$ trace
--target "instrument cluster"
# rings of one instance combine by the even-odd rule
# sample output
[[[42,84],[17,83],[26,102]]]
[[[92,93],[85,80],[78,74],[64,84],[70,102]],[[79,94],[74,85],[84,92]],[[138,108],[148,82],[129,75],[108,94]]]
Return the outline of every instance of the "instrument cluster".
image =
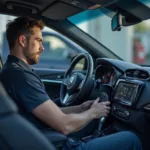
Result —
[[[115,84],[118,78],[117,72],[115,68],[111,66],[101,66],[101,65],[97,67],[95,75],[95,79],[97,80],[101,80],[102,85],[103,84],[106,84],[112,87],[116,85]]]

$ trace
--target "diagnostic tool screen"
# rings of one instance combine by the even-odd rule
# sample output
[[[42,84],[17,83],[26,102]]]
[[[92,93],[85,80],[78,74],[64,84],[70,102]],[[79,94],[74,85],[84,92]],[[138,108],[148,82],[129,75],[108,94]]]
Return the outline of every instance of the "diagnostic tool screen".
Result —
[[[119,82],[118,86],[117,87],[116,92],[114,96],[114,100],[118,100],[123,102],[126,103],[132,104],[132,103],[134,100],[137,89],[137,86],[139,85],[135,84],[126,82]]]

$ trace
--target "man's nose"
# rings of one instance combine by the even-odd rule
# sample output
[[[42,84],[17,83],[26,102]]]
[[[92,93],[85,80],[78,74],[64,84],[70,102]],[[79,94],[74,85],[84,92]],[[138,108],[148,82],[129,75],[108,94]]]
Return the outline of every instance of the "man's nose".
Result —
[[[42,43],[41,46],[41,50],[44,51],[44,47]]]

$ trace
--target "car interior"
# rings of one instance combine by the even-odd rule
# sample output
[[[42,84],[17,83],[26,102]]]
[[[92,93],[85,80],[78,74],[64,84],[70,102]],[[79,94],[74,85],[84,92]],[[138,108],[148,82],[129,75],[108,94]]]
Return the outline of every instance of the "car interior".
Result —
[[[4,150],[10,149],[19,150],[30,149],[34,150],[49,149],[62,149],[67,140],[68,137],[77,140],[87,141],[94,138],[122,131],[132,131],[140,138],[144,150],[150,150],[150,145],[149,141],[150,137],[150,91],[150,67],[136,64],[125,61],[120,58],[106,47],[74,25],[68,18],[70,17],[88,10],[92,11],[96,9],[100,9],[106,15],[113,19],[112,20],[110,27],[114,32],[118,32],[123,28],[134,25],[150,18],[150,7],[138,0],[55,0],[37,0],[36,2],[32,0],[15,0],[11,1],[7,0],[0,0],[0,14],[19,16],[29,16],[34,18],[43,20],[47,27],[51,28],[63,35],[82,47],[85,51],[72,58],[72,60],[68,69],[49,69],[35,68],[36,71],[45,85],[46,90],[50,97],[58,106],[63,107],[77,105],[82,103],[87,99],[93,99],[100,97],[100,101],[111,101],[111,112],[107,118],[100,118],[89,123],[84,129],[66,136],[52,129],[46,129],[41,131],[36,128],[17,112],[17,107],[11,98],[7,94],[1,84],[0,87],[0,146]],[[75,69],[79,62],[82,62],[82,69]],[[1,57],[0,66],[2,69],[3,65],[2,58]]]

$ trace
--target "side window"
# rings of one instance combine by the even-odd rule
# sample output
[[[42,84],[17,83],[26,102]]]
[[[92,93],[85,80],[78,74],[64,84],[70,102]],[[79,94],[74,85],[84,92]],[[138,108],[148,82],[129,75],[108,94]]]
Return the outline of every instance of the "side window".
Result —
[[[43,44],[44,48],[45,48],[40,57],[38,64],[33,65],[33,68],[42,68],[63,69],[67,69],[70,64],[71,61],[74,56],[82,52],[85,52],[85,50],[78,45],[73,42],[64,36],[53,30],[49,28],[45,27],[42,33],[43,35]],[[6,27],[5,27],[8,21],[13,19],[16,17],[4,15],[0,15],[0,18],[2,18],[4,26],[1,28],[0,29],[0,53],[2,57],[3,64],[5,63],[9,54],[9,50],[8,43],[6,37]],[[79,68],[78,66],[77,68]]]
[[[43,35],[43,45],[45,49],[42,53],[40,59],[58,60],[64,60],[69,59],[69,55],[72,53],[73,55],[74,50],[73,52],[72,47],[66,44],[65,41],[64,41],[57,36],[53,35]]]
[[[47,68],[60,69],[64,69],[68,68],[69,65],[73,57],[78,54],[84,51],[83,50],[83,49],[76,45],[71,41],[63,36],[52,30],[48,31],[43,31],[43,42],[44,50],[41,55],[40,58],[39,63],[33,66],[37,68]]]

